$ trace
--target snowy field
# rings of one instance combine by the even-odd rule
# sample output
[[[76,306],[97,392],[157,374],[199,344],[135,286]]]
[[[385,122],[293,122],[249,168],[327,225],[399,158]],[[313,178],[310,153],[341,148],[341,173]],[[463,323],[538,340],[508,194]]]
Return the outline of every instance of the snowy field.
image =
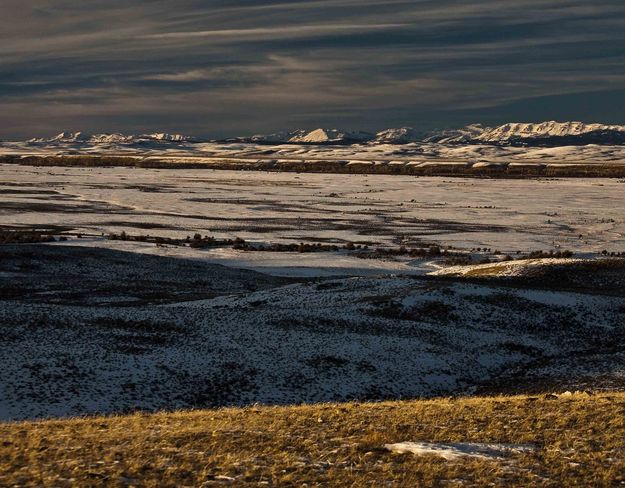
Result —
[[[372,175],[295,174],[288,173],[122,168],[41,168],[0,164],[0,215],[4,227],[50,227],[97,235],[126,232],[133,235],[146,234],[179,238],[196,233],[224,238],[240,238],[257,243],[317,243],[343,245],[350,243],[379,247],[451,246],[468,251],[475,248],[487,248],[507,253],[569,249],[577,253],[598,253],[602,251],[625,251],[624,182],[616,179],[558,179],[498,180]],[[251,253],[228,250],[175,250],[131,243],[112,243],[93,238],[80,244],[112,246],[147,252],[209,260],[221,263],[269,269],[294,267],[324,269],[335,266],[352,275],[357,268],[394,271],[423,267],[422,261],[402,262],[355,259],[340,253],[289,255],[282,253]]]
[[[0,269],[0,325],[2,332],[3,367],[0,371],[0,419],[12,419],[145,409],[167,409],[256,403],[276,404],[359,399],[413,398],[488,391],[529,389],[622,387],[625,374],[624,294],[613,296],[555,290],[538,292],[506,283],[479,284],[428,278],[387,276],[291,281],[209,264],[97,249],[36,245],[4,246]]]
[[[600,250],[625,251],[625,222],[622,211],[624,182],[612,179],[493,180],[218,171],[99,168],[46,168],[0,165],[0,230],[41,228],[69,238],[50,244],[0,245],[0,420],[96,413],[261,403],[276,404],[355,399],[377,399],[534,390],[623,388],[625,373],[625,266],[622,260],[595,261]],[[349,243],[380,250],[437,245],[477,258],[494,254],[475,250],[478,246],[508,253],[570,249],[575,259],[548,258],[456,266],[440,257],[377,255],[366,259],[343,247]],[[257,243],[336,243],[340,250],[308,253],[235,250],[230,246],[201,249],[178,245],[106,239],[109,233],[180,238],[197,233]]]

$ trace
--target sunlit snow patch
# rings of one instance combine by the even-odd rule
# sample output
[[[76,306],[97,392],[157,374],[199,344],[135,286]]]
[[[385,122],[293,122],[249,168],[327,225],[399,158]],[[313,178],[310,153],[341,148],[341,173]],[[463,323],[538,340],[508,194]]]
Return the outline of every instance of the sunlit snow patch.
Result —
[[[468,443],[447,443],[449,444],[437,443],[403,442],[392,444],[385,444],[384,448],[392,452],[399,453],[412,453],[418,455],[434,455],[442,457],[450,461],[458,460],[462,458],[493,459],[502,459],[512,454],[528,452],[535,450],[534,446],[524,445],[500,444]]]

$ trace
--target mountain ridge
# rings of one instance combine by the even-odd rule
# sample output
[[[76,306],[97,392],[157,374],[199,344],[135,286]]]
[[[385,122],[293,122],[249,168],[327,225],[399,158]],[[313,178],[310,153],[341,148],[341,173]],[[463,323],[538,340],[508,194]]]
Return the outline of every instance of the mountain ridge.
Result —
[[[494,127],[484,127],[476,125],[466,127],[474,130],[448,137],[439,142],[452,143],[456,142],[499,143],[522,143],[555,141],[559,138],[568,139],[571,143],[576,138],[582,140],[591,135],[596,136],[601,135],[606,139],[615,134],[625,134],[625,125],[607,125],[594,123],[588,124],[576,121],[568,122],[547,121],[539,123],[509,123]]]
[[[423,143],[537,146],[556,146],[596,144],[601,145],[625,145],[625,125],[608,125],[595,123],[546,121],[537,123],[513,122],[494,127],[487,127],[480,124],[471,124],[458,129],[423,131],[407,126],[382,130],[374,134],[369,132],[319,128],[311,130],[304,129],[232,138],[215,141],[199,139],[181,134],[157,133],[134,135],[126,135],[119,133],[88,134],[81,132],[62,132],[52,138],[36,138],[25,141],[31,144],[120,144],[124,145],[154,143],[164,143],[177,144],[201,142],[272,144],[333,145],[372,144],[400,144]]]
[[[79,131],[75,132],[68,132],[64,131],[50,138],[31,138],[25,142],[36,144],[41,143],[93,143],[97,144],[116,143],[124,144],[145,141],[168,142],[193,142],[196,138],[179,134],[157,133],[134,135],[127,135],[119,133],[104,133],[90,134]]]
[[[309,131],[303,130],[236,138],[236,142],[315,144],[349,144],[358,143],[391,144],[428,143],[457,144],[522,145],[555,145],[613,144],[618,145],[625,144],[625,125],[608,125],[595,123],[546,121],[537,123],[513,122],[494,127],[487,127],[480,124],[471,124],[461,128],[427,131],[421,131],[411,127],[390,128],[371,134],[364,132],[353,132],[320,128]]]

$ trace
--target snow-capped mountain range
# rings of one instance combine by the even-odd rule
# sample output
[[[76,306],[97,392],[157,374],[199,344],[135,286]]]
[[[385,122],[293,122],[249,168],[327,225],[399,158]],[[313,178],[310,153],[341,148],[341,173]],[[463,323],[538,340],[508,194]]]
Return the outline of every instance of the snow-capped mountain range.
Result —
[[[55,136],[50,138],[34,138],[26,141],[33,144],[42,143],[82,143],[105,144],[130,144],[142,141],[171,142],[192,142],[194,138],[178,134],[157,133],[137,135],[126,135],[119,133],[87,134],[82,132],[62,132]]]
[[[450,130],[420,131],[410,127],[392,128],[381,131],[376,134],[371,133],[319,128],[312,130],[302,130],[228,139],[219,142],[228,143],[334,145],[367,144],[398,144],[421,143],[505,145],[532,146],[559,146],[597,144],[610,145],[625,145],[625,125],[586,124],[581,122],[562,122],[551,121],[539,123],[510,123],[495,127],[486,127],[479,124],[469,125],[460,129]],[[126,135],[118,133],[94,134],[87,134],[80,132],[63,132],[51,138],[37,138],[26,141],[31,144],[49,144],[53,145],[72,144],[94,144],[143,145],[152,143],[177,144],[200,142],[209,142],[178,134],[157,133],[137,135]]]
[[[625,126],[621,125],[586,124],[579,122],[562,122],[551,121],[539,123],[509,123],[493,128],[474,125],[443,135],[437,142],[452,143],[523,144],[534,144],[559,145],[592,143],[619,144],[625,143]]]
[[[450,130],[420,131],[411,127],[391,128],[372,134],[365,132],[352,132],[335,129],[317,129],[310,131],[297,131],[237,138],[237,142],[270,143],[321,144],[345,144],[362,143],[385,144],[405,144],[419,142],[454,144],[530,145],[544,145],[548,146],[596,144],[625,144],[625,125],[586,124],[581,122],[562,122],[550,121],[539,123],[510,123],[496,127],[486,127],[479,124],[472,124],[460,129]]]

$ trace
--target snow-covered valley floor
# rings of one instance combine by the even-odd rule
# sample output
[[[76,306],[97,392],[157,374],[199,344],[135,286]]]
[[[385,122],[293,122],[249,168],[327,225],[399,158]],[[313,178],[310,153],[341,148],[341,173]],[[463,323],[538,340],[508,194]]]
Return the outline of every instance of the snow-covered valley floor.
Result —
[[[123,168],[71,168],[0,165],[0,220],[2,227],[41,227],[97,234],[121,233],[181,237],[197,233],[224,238],[239,237],[253,242],[318,243],[343,245],[349,242],[372,246],[398,246],[415,247],[435,244],[466,249],[485,248],[511,254],[521,251],[569,249],[578,253],[625,250],[624,181],[613,179],[545,179],[497,180],[376,175],[298,174],[287,173]],[[224,259],[237,258],[238,265],[248,259],[242,254]],[[207,252],[197,251],[192,257],[207,257]],[[312,266],[321,266],[317,259]]]
[[[622,183],[617,180],[480,180],[351,175],[309,175],[188,170],[44,168],[0,165],[0,229],[36,228],[68,233],[69,240],[50,244],[0,245],[0,420],[95,413],[261,403],[276,404],[355,399],[406,398],[493,392],[623,388],[625,367],[625,266],[620,259],[594,260],[600,250],[622,251],[625,246],[625,222],[622,215]],[[244,251],[228,248],[203,249],[108,239],[98,236],[121,232],[176,237],[197,233],[264,243],[325,242],[385,248],[439,245],[472,255],[477,247],[505,252],[571,249],[576,259],[543,259],[472,265],[468,268],[449,267],[440,259],[387,256],[363,259],[347,251],[309,253]]]

